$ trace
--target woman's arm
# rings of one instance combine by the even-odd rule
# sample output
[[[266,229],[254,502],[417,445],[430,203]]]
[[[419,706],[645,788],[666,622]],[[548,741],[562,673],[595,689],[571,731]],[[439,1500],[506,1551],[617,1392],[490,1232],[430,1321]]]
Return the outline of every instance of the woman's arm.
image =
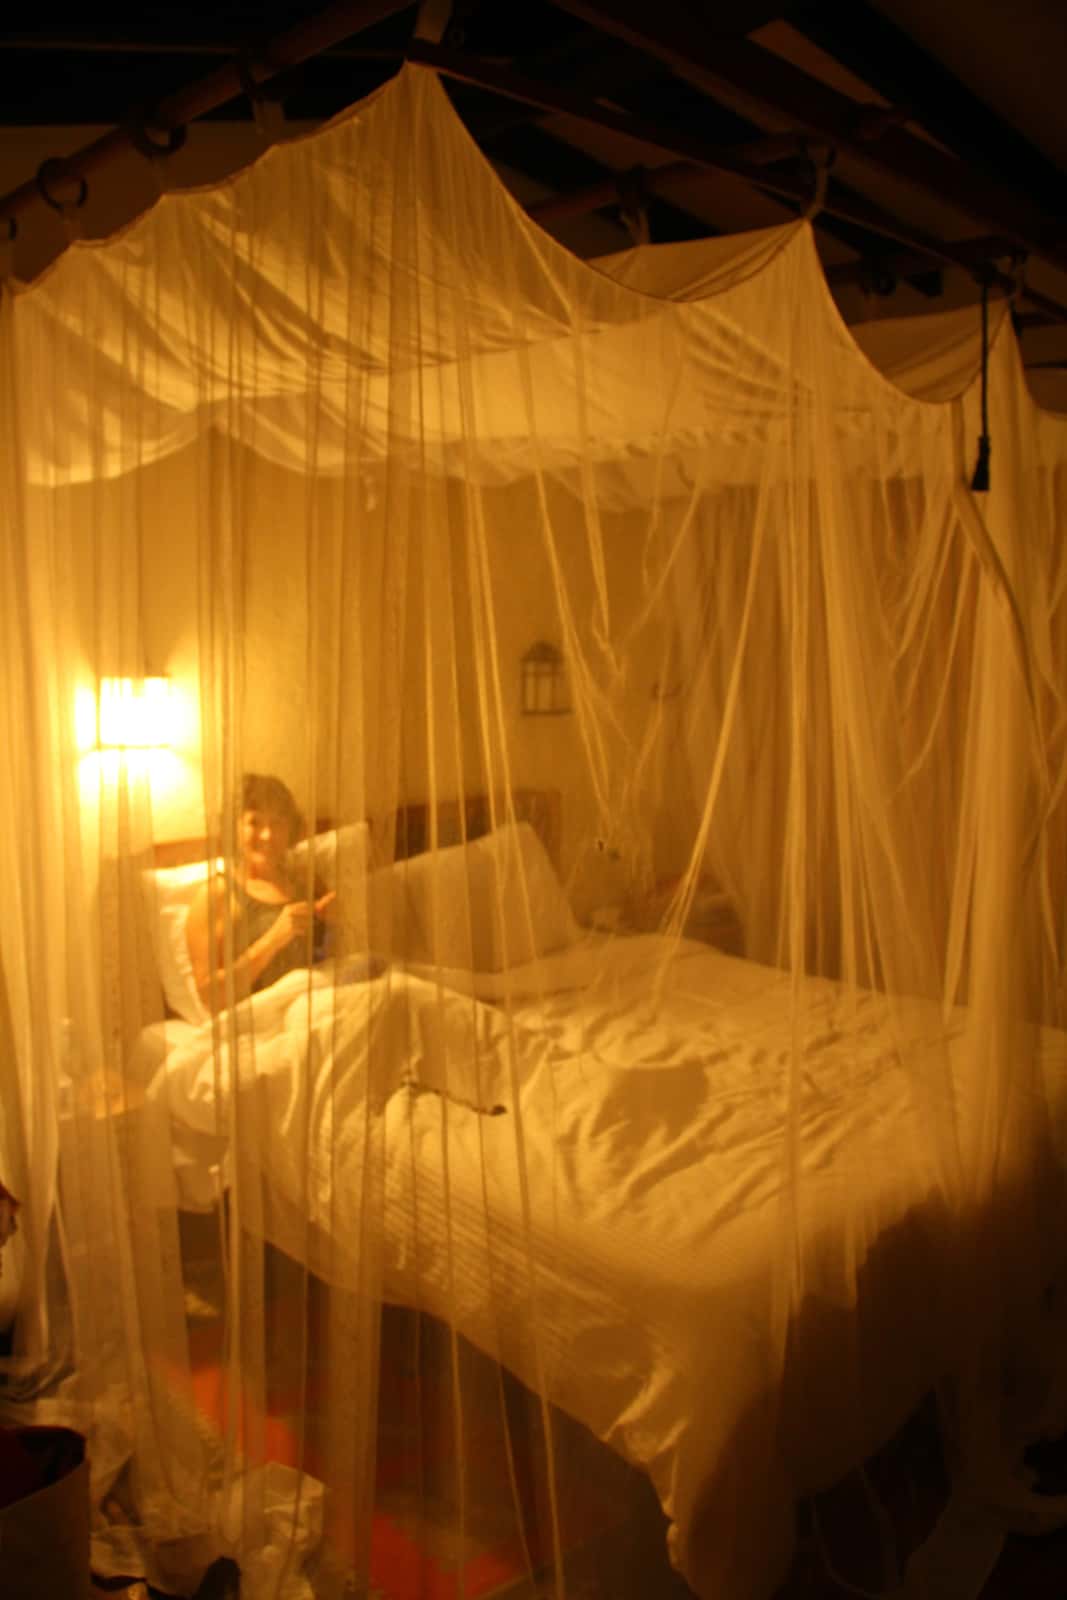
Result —
[[[225,954],[226,898],[222,885],[205,884],[190,905],[186,927],[186,938],[197,992],[207,1009],[214,1014],[225,1008],[229,1000]],[[235,958],[230,969],[235,1000],[243,999],[251,992],[256,980],[277,954],[296,938],[305,937],[314,909],[305,901],[291,901],[280,905],[278,916],[272,925]]]

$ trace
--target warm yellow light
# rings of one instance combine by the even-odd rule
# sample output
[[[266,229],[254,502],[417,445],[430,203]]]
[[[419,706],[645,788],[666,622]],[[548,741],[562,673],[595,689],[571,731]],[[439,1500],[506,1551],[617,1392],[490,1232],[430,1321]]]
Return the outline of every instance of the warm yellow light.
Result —
[[[97,726],[97,744],[100,749],[158,748],[169,745],[173,738],[170,680],[166,677],[104,678],[100,681]]]

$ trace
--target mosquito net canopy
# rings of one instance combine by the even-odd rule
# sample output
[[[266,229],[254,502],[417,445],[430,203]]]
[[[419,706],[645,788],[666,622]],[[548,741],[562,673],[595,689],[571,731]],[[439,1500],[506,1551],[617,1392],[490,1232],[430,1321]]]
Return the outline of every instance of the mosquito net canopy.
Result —
[[[1064,1426],[1062,1232],[1067,1126],[1066,428],[1030,403],[1008,317],[965,317],[851,333],[836,316],[806,226],[581,263],[540,232],[500,187],[431,74],[409,70],[316,137],[278,147],[219,189],[167,197],[119,238],[71,249],[40,283],[3,296],[2,791],[0,1175],[24,1203],[9,1268],[4,1403],[13,1416],[72,1420],[91,1441],[94,1566],[189,1594],[218,1555],[237,1560],[247,1596],[573,1594],[767,1597],[821,1559],[864,1592],[977,1593],[1011,1525],[1048,1526],[1065,1508],[1031,1491],[1024,1450]],[[990,489],[969,489],[980,432],[993,437]]]

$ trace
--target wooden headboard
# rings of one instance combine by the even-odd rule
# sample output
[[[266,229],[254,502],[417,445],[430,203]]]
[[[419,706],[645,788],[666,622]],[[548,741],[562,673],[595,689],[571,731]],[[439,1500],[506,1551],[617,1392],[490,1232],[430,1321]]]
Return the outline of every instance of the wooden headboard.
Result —
[[[517,789],[511,792],[509,808],[506,796],[475,795],[439,802],[436,809],[436,845],[445,847],[478,838],[491,831],[492,826],[512,819],[530,824],[539,837],[555,867],[559,869],[561,840],[561,794],[555,790]],[[421,854],[430,848],[434,837],[433,814],[430,802],[408,803],[397,811],[395,821],[395,858],[399,860]]]
[[[512,816],[517,821],[531,824],[557,870],[560,864],[562,825],[561,795],[558,790],[518,789],[512,791],[510,812],[504,795],[494,800],[485,794],[440,801],[436,809],[436,842],[441,848],[483,836],[491,830],[494,817],[498,823]],[[387,852],[390,830],[396,859],[405,859],[429,850],[434,834],[430,801],[408,803],[398,809],[391,827],[387,822],[382,830],[381,847]],[[218,842],[200,836],[156,843],[151,852],[155,868],[176,867],[219,855]],[[318,818],[314,832],[328,832],[334,825],[332,819]]]
[[[213,855],[218,856],[217,841],[213,846],[212,842],[201,836],[199,837],[153,843],[151,866],[158,868],[168,868],[200,862]]]
[[[219,839],[200,835],[176,840],[154,842],[151,852],[152,858],[151,865],[156,868],[168,868],[195,863],[217,858],[224,854]],[[331,818],[321,817],[316,819],[313,833],[326,832],[336,826]]]

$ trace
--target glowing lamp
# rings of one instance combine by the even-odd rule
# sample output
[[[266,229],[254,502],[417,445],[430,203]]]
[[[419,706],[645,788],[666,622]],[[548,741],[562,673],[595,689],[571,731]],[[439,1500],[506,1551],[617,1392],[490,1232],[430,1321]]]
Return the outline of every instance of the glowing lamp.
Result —
[[[158,676],[141,678],[103,678],[100,682],[97,727],[97,746],[102,749],[148,749],[164,747],[172,742],[172,709],[169,678]]]

